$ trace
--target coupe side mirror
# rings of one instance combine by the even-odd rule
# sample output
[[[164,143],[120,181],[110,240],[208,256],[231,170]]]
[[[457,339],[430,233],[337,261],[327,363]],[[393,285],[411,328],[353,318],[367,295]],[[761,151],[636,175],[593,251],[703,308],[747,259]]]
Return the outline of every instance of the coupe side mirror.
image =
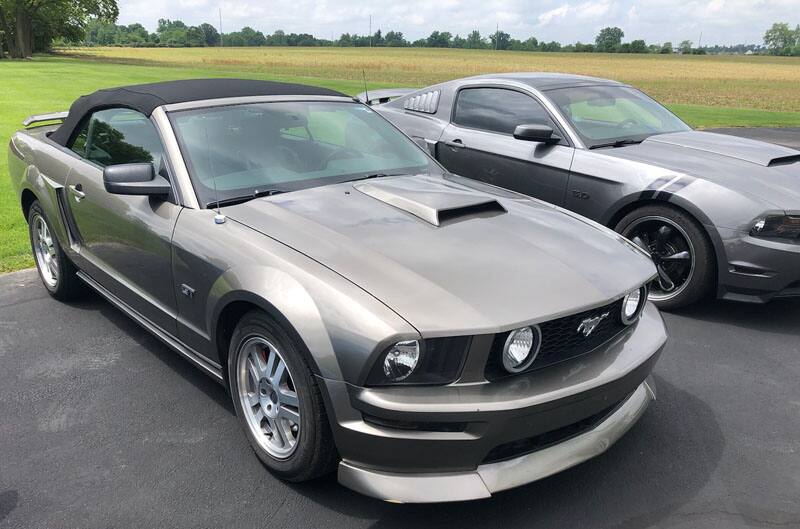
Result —
[[[526,141],[537,142],[548,144],[554,144],[559,142],[561,138],[552,128],[546,125],[534,124],[524,124],[516,127],[513,135],[515,139]]]
[[[104,167],[103,175],[104,185],[107,192],[120,195],[158,196],[167,197],[171,191],[171,185],[165,178],[156,174],[152,163],[132,163]]]

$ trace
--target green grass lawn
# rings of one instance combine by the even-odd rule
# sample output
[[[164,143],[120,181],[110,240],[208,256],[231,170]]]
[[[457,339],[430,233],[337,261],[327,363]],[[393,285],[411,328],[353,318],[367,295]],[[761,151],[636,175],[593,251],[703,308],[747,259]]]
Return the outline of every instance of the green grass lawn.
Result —
[[[132,65],[61,57],[41,56],[29,61],[0,60],[0,141],[3,151],[0,155],[0,273],[32,266],[26,224],[7,175],[6,146],[12,133],[21,127],[22,119],[31,114],[66,110],[75,98],[100,88],[183,78],[232,77],[270,79],[320,85],[354,95],[364,89],[360,81],[298,77],[275,76],[266,71],[262,72],[251,70],[241,72],[231,68],[217,66],[213,68]],[[687,122],[697,127],[730,126],[800,126],[800,113],[780,112],[683,104],[668,106]],[[369,88],[381,88],[389,85],[370,83]]]

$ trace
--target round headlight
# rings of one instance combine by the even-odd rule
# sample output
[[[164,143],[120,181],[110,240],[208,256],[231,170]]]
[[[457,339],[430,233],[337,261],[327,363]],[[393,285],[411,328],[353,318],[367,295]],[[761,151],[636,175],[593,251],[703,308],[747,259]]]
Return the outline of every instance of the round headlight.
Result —
[[[647,299],[647,291],[646,287],[641,287],[641,288],[627,294],[623,300],[621,312],[621,318],[623,323],[627,325],[631,324],[639,317]]]
[[[510,333],[504,345],[502,359],[503,365],[506,370],[511,373],[518,373],[529,367],[535,359],[538,353],[541,342],[541,332],[537,324],[535,326],[516,329]]]
[[[394,382],[398,382],[408,378],[417,366],[420,355],[420,346],[417,340],[411,341],[402,341],[395,344],[385,356],[383,364],[383,371],[387,378]]]

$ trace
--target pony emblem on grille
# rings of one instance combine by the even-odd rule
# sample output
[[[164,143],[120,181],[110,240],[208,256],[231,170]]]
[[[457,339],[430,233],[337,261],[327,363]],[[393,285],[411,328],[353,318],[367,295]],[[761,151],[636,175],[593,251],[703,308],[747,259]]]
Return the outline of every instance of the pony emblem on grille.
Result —
[[[608,311],[600,315],[590,318],[583,319],[576,332],[583,334],[584,337],[589,337],[599,324],[603,320],[609,316]]]

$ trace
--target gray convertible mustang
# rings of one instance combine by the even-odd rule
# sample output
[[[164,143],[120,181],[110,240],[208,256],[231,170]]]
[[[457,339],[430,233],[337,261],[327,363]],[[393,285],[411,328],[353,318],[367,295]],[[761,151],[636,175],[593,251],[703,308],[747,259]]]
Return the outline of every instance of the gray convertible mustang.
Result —
[[[646,253],[613,231],[551,205],[492,186],[447,174],[427,153],[369,107],[339,93],[313,87],[256,81],[194,80],[103,90],[77,100],[68,113],[32,116],[10,142],[9,168],[22,211],[28,220],[33,253],[44,285],[55,298],[66,300],[87,284],[202,370],[229,388],[237,415],[256,454],[277,476],[294,481],[309,480],[337,467],[341,484],[391,502],[430,502],[473,499],[548,476],[603,452],[637,421],[655,395],[649,374],[667,340],[658,310],[648,302],[646,286],[657,273]]]
[[[665,108],[633,87],[609,80],[571,75],[540,73],[509,73],[460,79],[418,90],[399,89],[374,91],[358,96],[424,146],[452,173],[515,190],[564,207],[618,231],[650,253],[660,274],[649,295],[661,308],[675,308],[692,303],[711,291],[725,299],[762,303],[776,297],[800,296],[800,151],[761,142],[693,130]]]

